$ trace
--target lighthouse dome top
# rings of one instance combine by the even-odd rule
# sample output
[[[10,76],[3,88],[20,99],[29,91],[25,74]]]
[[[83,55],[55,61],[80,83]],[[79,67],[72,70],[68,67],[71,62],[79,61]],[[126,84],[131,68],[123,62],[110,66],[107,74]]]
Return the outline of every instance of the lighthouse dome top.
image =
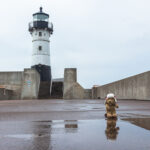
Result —
[[[51,35],[53,32],[53,25],[50,21],[49,23],[49,15],[43,12],[42,7],[40,7],[40,11],[34,14],[33,15],[33,21],[29,23],[29,30],[31,34],[34,30],[42,29],[40,30],[47,30]]]
[[[40,6],[40,11],[36,13],[33,14],[33,20],[36,21],[48,21],[49,17],[49,14],[47,14],[43,12],[43,8],[41,7]]]

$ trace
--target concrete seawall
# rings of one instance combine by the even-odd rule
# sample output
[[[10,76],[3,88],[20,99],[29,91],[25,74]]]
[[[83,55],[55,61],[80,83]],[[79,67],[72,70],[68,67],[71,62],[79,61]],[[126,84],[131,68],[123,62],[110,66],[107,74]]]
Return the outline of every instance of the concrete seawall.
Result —
[[[13,91],[11,90],[9,90],[4,88],[0,88],[0,99],[3,100],[8,100],[12,99],[13,95]]]
[[[4,100],[9,99],[7,100],[20,99],[33,99],[38,97],[39,86],[40,82],[40,78],[39,74],[36,70],[32,69],[25,69],[24,71],[20,72],[0,72],[0,100]]]
[[[2,88],[7,90],[11,90],[12,91],[11,93],[11,97],[8,91],[5,96],[1,93],[0,95],[0,99],[8,99],[6,98],[11,99],[20,99],[21,90],[22,86],[23,74],[23,72],[0,72],[0,88]]]
[[[84,97],[84,90],[81,86],[81,85],[77,83],[77,69],[75,68],[66,68],[64,71],[64,85],[63,98],[66,99],[83,99]]]
[[[22,83],[21,99],[37,99],[38,97],[40,82],[40,74],[34,69],[25,69],[24,72],[24,77]]]
[[[114,93],[117,97],[119,99],[129,99],[146,100],[150,100],[150,71],[143,73],[127,78],[112,83],[97,87],[94,87],[92,90],[92,95],[93,99],[100,98],[105,98],[108,93]]]
[[[91,99],[91,90],[89,89],[84,89],[77,81],[77,69],[75,68],[65,68],[64,75],[64,83],[63,98],[66,99]]]

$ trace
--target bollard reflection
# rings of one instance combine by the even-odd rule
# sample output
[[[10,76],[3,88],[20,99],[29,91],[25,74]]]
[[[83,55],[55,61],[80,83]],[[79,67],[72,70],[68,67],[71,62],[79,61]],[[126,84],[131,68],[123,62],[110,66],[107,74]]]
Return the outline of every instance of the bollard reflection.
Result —
[[[116,127],[116,125],[117,119],[111,118],[109,119],[107,119],[107,124],[105,132],[107,139],[112,140],[116,140],[117,138],[117,136],[119,132],[117,131],[119,131],[119,127]]]
[[[74,133],[77,132],[78,126],[78,121],[76,120],[66,120],[64,121],[65,123],[65,131],[68,132]]]

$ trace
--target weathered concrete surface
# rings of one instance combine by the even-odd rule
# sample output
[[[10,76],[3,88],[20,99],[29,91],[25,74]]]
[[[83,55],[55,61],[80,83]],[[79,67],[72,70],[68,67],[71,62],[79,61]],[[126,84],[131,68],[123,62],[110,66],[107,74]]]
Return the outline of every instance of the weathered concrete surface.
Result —
[[[0,85],[8,85],[6,84],[11,85],[20,85],[22,81],[23,77],[23,72],[0,72]]]
[[[37,99],[38,97],[40,82],[40,74],[34,69],[25,69],[24,72],[24,77],[22,83],[21,99]]]
[[[92,90],[90,89],[85,89],[84,92],[84,99],[92,99]]]
[[[64,72],[64,85],[63,98],[66,99],[90,99],[91,97],[91,91],[90,89],[86,89],[86,91],[77,81],[77,69],[75,68],[66,68]]]
[[[119,99],[135,99],[139,100],[141,99],[146,100],[150,100],[150,71],[130,77],[122,80],[111,83],[106,85],[100,86],[95,88],[94,86],[93,91],[94,92],[91,92],[96,94],[93,94],[93,98],[105,98],[108,93],[114,93],[117,97]]]
[[[13,92],[13,94],[11,94],[11,98],[9,95],[9,99],[20,99],[21,97],[21,91],[23,76],[23,72],[0,72],[0,86],[6,89],[7,90],[12,90]],[[1,95],[0,98],[0,100],[3,100],[4,99]]]
[[[71,96],[68,95],[68,91],[69,91],[73,84],[77,82],[77,75],[76,68],[65,68],[64,73],[64,82],[63,97],[65,99],[67,99]]]
[[[13,92],[14,91],[10,90],[4,88],[0,88],[0,98],[4,100],[10,100],[13,96]]]
[[[75,68],[65,68],[64,73],[64,87],[63,98],[66,99],[83,99],[84,97],[84,90],[81,86],[81,85],[77,83],[77,69]]]
[[[51,100],[30,100],[26,101],[22,100],[13,100],[11,101],[0,101],[0,120],[3,121],[36,121],[57,120],[82,120],[87,119],[85,120],[98,119],[104,119],[105,109],[104,100]],[[119,108],[117,111],[119,118],[123,119],[124,118],[150,118],[150,102],[148,101],[118,100]]]
[[[84,90],[82,86],[78,83],[77,82],[72,84],[71,85],[69,89],[67,89],[67,90],[64,94],[64,99],[84,99]]]
[[[37,94],[39,89],[39,76],[38,72],[37,72],[33,69],[25,69],[24,72],[0,72],[0,88],[5,89],[6,93],[4,96],[2,91],[1,89],[0,100],[6,100],[23,99],[28,99],[37,98]]]
[[[92,94],[92,99],[99,99],[97,92],[98,90],[96,89],[100,86],[96,86],[94,85],[92,89],[92,93],[91,96]]]

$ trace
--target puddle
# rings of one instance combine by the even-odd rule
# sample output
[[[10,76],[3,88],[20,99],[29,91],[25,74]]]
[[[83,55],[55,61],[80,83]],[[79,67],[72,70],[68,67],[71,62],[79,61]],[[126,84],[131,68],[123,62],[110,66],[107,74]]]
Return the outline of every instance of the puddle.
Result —
[[[129,118],[125,119],[122,119],[122,120],[130,122],[135,125],[145,129],[150,130],[150,118]]]
[[[27,140],[29,140],[33,138],[40,137],[38,135],[30,134],[14,134],[12,135],[7,135],[2,137],[5,138],[17,138]]]
[[[56,120],[48,121],[26,122],[0,122],[0,149],[5,150],[24,150],[28,149],[33,150],[98,150],[102,149],[107,150],[149,150],[150,148],[150,141],[149,143],[150,135],[150,118],[126,118],[122,119],[114,120],[111,119],[107,120],[103,119],[97,120]]]

